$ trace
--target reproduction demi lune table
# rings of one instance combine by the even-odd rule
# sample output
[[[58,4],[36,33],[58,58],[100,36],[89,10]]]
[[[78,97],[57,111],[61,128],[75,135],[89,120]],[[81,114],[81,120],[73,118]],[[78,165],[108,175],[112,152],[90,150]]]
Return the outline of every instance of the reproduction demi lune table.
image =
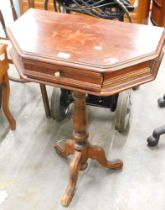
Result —
[[[92,94],[98,96],[108,96],[155,79],[162,57],[162,49],[165,37],[165,30],[162,28],[150,26],[125,23],[114,21],[99,19],[87,16],[81,16],[70,14],[63,14],[39,10],[30,9],[13,24],[8,30],[8,36],[11,41],[13,48],[10,53],[13,60],[22,77],[32,81],[67,89],[73,91],[74,104],[73,119],[73,134],[72,138],[66,141],[63,147],[57,144],[55,148],[58,153],[64,156],[75,154],[70,167],[70,176],[68,185],[64,194],[61,200],[62,205],[68,206],[74,194],[79,170],[84,170],[87,166],[87,162],[88,158],[97,160],[103,167],[113,169],[120,169],[123,164],[121,160],[111,161],[107,161],[103,148],[97,146],[93,146],[88,143],[87,116],[85,102],[86,94]]]

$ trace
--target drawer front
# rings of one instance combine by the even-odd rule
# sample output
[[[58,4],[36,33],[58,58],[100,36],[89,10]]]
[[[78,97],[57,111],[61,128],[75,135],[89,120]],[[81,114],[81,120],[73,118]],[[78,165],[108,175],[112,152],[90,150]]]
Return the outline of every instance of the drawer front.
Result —
[[[39,62],[34,62],[33,64],[31,60],[28,63],[27,59],[24,63],[24,70],[25,68],[24,74],[29,77],[34,79],[39,79],[44,81],[48,81],[51,83],[56,84],[61,84],[74,87],[78,87],[84,89],[96,90],[100,90],[101,86],[103,82],[103,78],[101,74],[99,73],[86,70],[79,69],[66,66],[57,65]]]
[[[103,84],[102,91],[104,92],[104,96],[107,93],[115,94],[126,89],[131,88],[144,83],[154,80],[156,77],[161,61],[163,57],[163,53],[161,53],[158,58],[130,67],[120,70],[112,72],[106,73],[104,76],[105,79]]]
[[[122,86],[126,84],[127,84],[135,82],[135,84],[137,80],[142,80],[146,77],[150,76],[152,74],[151,71],[152,61],[148,61],[150,62],[147,62],[140,64],[120,70],[109,73],[106,73],[104,76],[105,79],[103,84],[103,88],[107,88],[109,87],[114,88]]]

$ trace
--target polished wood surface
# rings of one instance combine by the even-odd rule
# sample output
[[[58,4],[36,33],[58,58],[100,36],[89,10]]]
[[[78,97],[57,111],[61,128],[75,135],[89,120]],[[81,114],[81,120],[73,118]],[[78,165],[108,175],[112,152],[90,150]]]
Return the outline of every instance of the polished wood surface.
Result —
[[[131,87],[153,80],[157,73],[161,58],[161,52],[164,40],[165,33],[163,28],[155,28],[152,26],[139,25],[107,20],[99,19],[87,16],[80,16],[31,9],[11,26],[8,32],[11,41],[18,56],[22,57],[24,68],[24,75],[34,80],[39,78],[51,85],[56,84],[72,90],[76,89],[96,95],[110,95]],[[31,32],[30,34],[27,25],[31,25]]]
[[[132,19],[132,22],[135,23],[146,24],[148,23],[150,8],[151,0],[139,0],[135,2],[135,0],[131,0],[133,1],[130,1],[132,5],[134,5],[135,8],[133,12],[130,12],[130,15]]]
[[[8,75],[7,71],[9,67],[8,64],[7,57],[7,53],[6,51],[7,45],[3,44],[0,43],[0,108],[2,102],[2,107],[5,115],[7,118],[9,122],[10,128],[13,130],[17,129],[16,128],[16,122],[11,113],[9,109],[9,99],[10,91]]]
[[[135,22],[138,23],[146,24],[148,23],[148,19],[150,10],[150,6],[151,0],[138,0],[138,5],[135,10]]]
[[[31,9],[13,24],[8,30],[8,35],[13,45],[12,51],[10,51],[12,59],[21,75],[25,79],[68,89],[73,91],[74,104],[73,119],[73,134],[71,139],[67,140],[63,147],[58,144],[54,146],[58,153],[65,157],[69,155],[74,154],[73,160],[70,166],[70,173],[69,182],[65,192],[61,200],[62,205],[68,206],[73,197],[78,177],[79,170],[84,170],[87,166],[87,160],[90,158],[98,161],[103,167],[113,169],[120,169],[123,165],[121,160],[113,161],[107,161],[103,148],[90,145],[87,140],[88,138],[88,133],[87,129],[88,123],[85,102],[86,93],[91,93],[95,95],[110,95],[149,81],[153,80],[156,76],[162,57],[162,50],[165,38],[165,32],[163,28],[159,28],[152,26],[146,26],[93,18],[93,17],[62,14],[51,12]],[[31,29],[30,34],[27,25],[30,25]]]
[[[163,0],[153,0],[153,4],[151,14],[151,20],[154,25],[159,26],[165,27],[165,1]]]

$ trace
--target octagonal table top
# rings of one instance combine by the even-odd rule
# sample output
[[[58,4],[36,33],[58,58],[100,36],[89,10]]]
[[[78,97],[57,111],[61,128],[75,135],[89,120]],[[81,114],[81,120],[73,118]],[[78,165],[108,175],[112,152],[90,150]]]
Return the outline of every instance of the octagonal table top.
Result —
[[[65,14],[35,9],[30,9],[15,22],[10,27],[7,31],[14,50],[13,60],[19,60],[23,69],[22,74],[37,81],[45,82],[51,85],[55,84],[70,89],[76,89],[97,95],[110,95],[137,85],[153,80],[156,76],[162,57],[162,50],[165,38],[165,29],[160,27],[151,26],[127,23],[96,18],[94,17],[71,14]]]
[[[10,28],[8,32],[10,36],[14,36],[13,41],[14,45],[18,48],[20,53],[24,56],[30,56],[37,57],[37,59],[47,59],[51,61],[54,60],[62,60],[71,63],[75,63],[80,65],[97,67],[101,69],[110,69],[115,66],[119,66],[125,63],[129,64],[157,57],[160,52],[160,46],[163,41],[165,36],[165,32],[163,28],[143,25],[125,23],[117,21],[113,21],[86,16],[82,16],[43,11],[39,10],[31,9],[15,22]]]

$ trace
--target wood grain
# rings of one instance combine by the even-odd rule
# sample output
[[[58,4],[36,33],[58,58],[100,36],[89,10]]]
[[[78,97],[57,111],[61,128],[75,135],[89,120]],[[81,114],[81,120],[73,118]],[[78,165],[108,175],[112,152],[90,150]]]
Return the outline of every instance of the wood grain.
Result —
[[[159,26],[165,27],[165,1],[163,0],[153,0],[153,4],[151,14],[151,20],[154,25]]]
[[[0,83],[1,87],[0,94],[1,99],[0,100],[0,106],[2,103],[2,107],[5,115],[8,120],[9,124],[11,129],[14,130],[16,129],[16,122],[10,111],[9,106],[9,100],[10,90],[9,83],[8,74],[7,72],[9,67],[8,62],[6,49],[7,47],[8,46],[4,44],[0,44]]]
[[[83,170],[88,166],[87,161],[90,158],[95,160],[104,167],[110,169],[121,169],[123,164],[121,160],[111,161],[107,161],[103,148],[88,144],[88,120],[86,110],[86,94],[91,94],[101,96],[114,94],[134,86],[148,82],[155,79],[163,56],[162,50],[165,38],[165,30],[157,27],[125,23],[114,21],[99,19],[87,16],[79,16],[71,14],[62,14],[39,10],[31,9],[14,23],[8,30],[8,35],[13,45],[13,49],[9,52],[15,64],[23,78],[32,81],[68,89],[73,91],[74,106],[73,117],[73,134],[71,138],[65,142],[64,146],[60,145],[55,145],[56,152],[65,157],[69,155],[75,155],[70,166],[70,174],[69,181],[64,194],[61,199],[61,204],[68,207],[73,197],[78,179],[79,170]],[[31,25],[31,32],[28,34],[29,30],[26,25]]]
[[[95,95],[107,96],[118,92],[152,80],[156,77],[158,69],[152,64],[156,61],[160,63],[162,49],[165,38],[165,30],[162,28],[156,28],[151,26],[132,24],[115,21],[94,18],[87,16],[79,16],[71,14],[63,14],[39,10],[31,9],[25,14],[8,29],[8,34],[14,47],[14,57],[21,57],[17,60],[22,63],[23,69],[21,70],[23,75],[34,81],[40,80],[43,83],[51,85],[63,86],[67,89],[73,90],[75,89]],[[28,30],[27,25],[31,25],[31,32],[29,35]],[[55,77],[57,71],[59,76]]]

